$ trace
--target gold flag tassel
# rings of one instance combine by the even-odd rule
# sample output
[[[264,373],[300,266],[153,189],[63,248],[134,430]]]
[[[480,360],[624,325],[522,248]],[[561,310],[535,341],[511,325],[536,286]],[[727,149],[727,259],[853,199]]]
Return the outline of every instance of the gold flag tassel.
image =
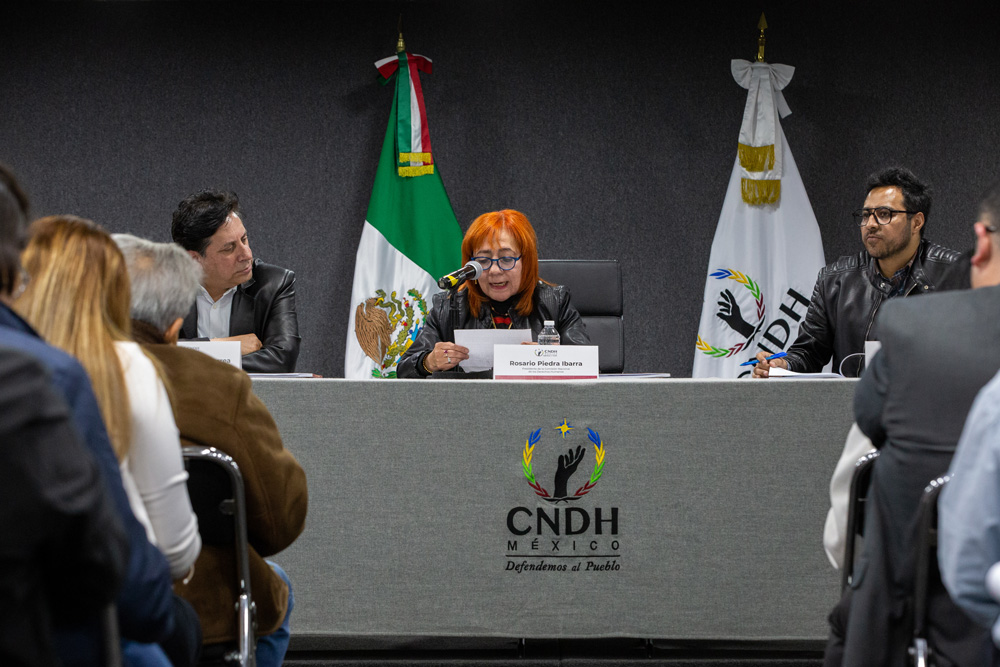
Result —
[[[434,167],[432,163],[428,165],[408,166],[402,166],[398,167],[398,174],[402,177],[415,177],[434,173]]]
[[[781,185],[780,179],[761,180],[742,178],[741,182],[742,198],[745,203],[752,205],[759,205],[773,203],[777,202],[780,197]]]
[[[431,153],[422,152],[418,153],[399,153],[399,162],[417,162],[432,163],[432,158]]]
[[[749,172],[763,172],[774,168],[775,159],[774,144],[756,147],[740,143],[738,145],[738,153],[740,165]]]
[[[418,153],[399,153],[398,175],[402,177],[415,177],[434,173],[434,167],[431,153],[422,152]]]

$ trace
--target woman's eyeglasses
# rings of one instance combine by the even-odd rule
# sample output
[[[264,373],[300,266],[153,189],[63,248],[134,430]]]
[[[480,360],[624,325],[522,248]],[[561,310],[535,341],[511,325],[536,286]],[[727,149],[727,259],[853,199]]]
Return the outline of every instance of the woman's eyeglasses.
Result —
[[[521,255],[517,257],[501,257],[496,259],[488,257],[473,257],[472,260],[478,263],[482,268],[484,273],[489,271],[495,262],[501,270],[506,271],[512,270],[515,266],[517,261],[521,259]]]

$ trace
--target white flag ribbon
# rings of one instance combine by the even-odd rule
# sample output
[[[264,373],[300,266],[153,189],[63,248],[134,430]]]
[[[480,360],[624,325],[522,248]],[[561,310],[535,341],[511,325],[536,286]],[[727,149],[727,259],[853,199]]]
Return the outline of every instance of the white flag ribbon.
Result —
[[[738,156],[742,172],[742,195],[745,202],[752,204],[775,203],[780,197],[780,180],[782,176],[782,135],[778,118],[788,116],[791,112],[781,92],[791,80],[794,70],[792,66],[759,62],[754,63],[736,59],[731,62],[732,75],[740,86],[748,90],[748,94],[739,136]]]

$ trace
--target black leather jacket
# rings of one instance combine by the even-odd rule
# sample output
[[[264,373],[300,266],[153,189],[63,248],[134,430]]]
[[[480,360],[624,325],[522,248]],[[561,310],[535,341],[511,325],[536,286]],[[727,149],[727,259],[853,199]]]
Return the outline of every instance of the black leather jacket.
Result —
[[[881,275],[876,262],[865,250],[856,255],[842,257],[819,272],[809,307],[796,339],[787,351],[786,361],[790,370],[801,372],[819,372],[832,357],[832,371],[841,373],[846,377],[860,377],[864,359],[864,342],[877,339],[876,316],[881,305],[894,292],[891,283]],[[922,239],[903,291],[904,297],[934,290],[960,287],[956,272],[947,270],[962,254]],[[844,359],[853,354],[859,354],[843,363]],[[968,287],[967,276],[963,287]]]
[[[261,349],[242,357],[242,369],[249,373],[271,373],[294,372],[299,350],[300,339],[298,332],[295,299],[295,275],[292,271],[254,259],[252,277],[244,283],[238,286],[232,301],[229,336],[254,333],[261,342]],[[182,326],[180,338],[197,340],[197,304],[193,305]]]
[[[512,321],[511,328],[530,328],[535,342],[545,320],[553,320],[564,344],[589,345],[590,341],[586,328],[577,310],[571,305],[569,291],[566,287],[549,285],[539,281],[535,287],[532,312],[526,317],[521,315],[511,308],[509,315]],[[447,293],[438,293],[433,298],[433,304],[419,335],[397,364],[397,378],[422,378],[427,376],[422,364],[424,358],[439,341],[454,342],[454,335],[451,323],[450,304]],[[457,294],[459,328],[470,329],[488,329],[493,327],[492,317],[488,304],[483,304],[477,317],[473,318],[469,312],[467,292],[461,289]]]

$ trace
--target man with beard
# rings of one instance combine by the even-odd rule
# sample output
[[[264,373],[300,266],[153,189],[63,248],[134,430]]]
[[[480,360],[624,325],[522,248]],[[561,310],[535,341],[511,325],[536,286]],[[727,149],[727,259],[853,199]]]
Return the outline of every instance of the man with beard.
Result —
[[[764,360],[770,354],[761,350],[752,377],[767,378],[771,367],[779,367],[798,372],[818,372],[833,358],[832,370],[848,377],[860,376],[863,365],[864,342],[877,340],[876,316],[882,303],[891,298],[925,293],[938,289],[968,287],[967,280],[962,283],[962,272],[947,270],[960,257],[960,253],[926,241],[923,236],[931,205],[930,188],[907,169],[894,166],[871,175],[866,186],[867,197],[862,208],[852,213],[860,228],[864,251],[856,255],[842,257],[820,270],[808,310],[796,338],[783,359]]]

